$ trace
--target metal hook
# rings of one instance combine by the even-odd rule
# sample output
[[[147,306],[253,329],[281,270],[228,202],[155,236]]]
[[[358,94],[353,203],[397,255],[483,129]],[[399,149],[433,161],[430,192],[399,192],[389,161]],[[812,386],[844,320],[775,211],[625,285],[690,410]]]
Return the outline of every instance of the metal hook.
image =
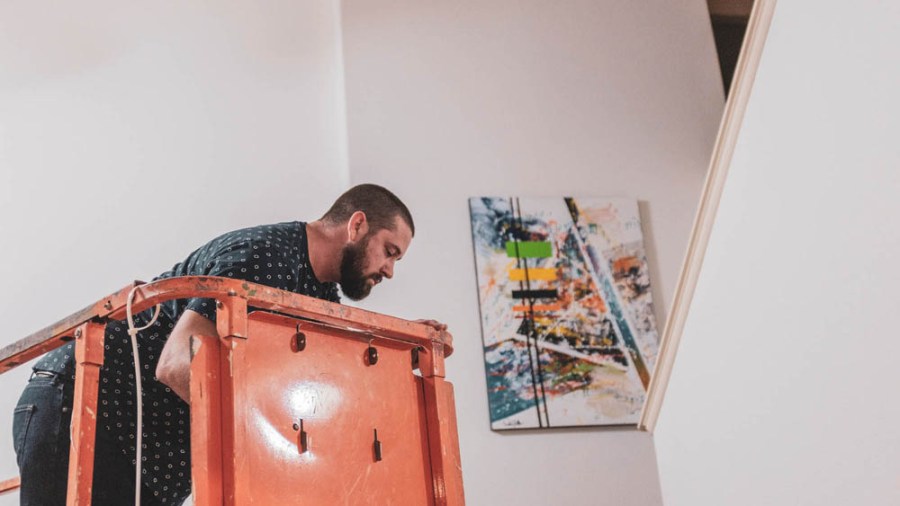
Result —
[[[377,429],[374,429],[374,439],[373,448],[375,461],[377,462],[382,460],[382,445],[378,438],[377,433]]]
[[[299,419],[299,424],[294,423],[294,430],[299,430],[298,441],[298,448],[301,454],[307,452],[309,449],[308,433],[303,429],[303,420]]]

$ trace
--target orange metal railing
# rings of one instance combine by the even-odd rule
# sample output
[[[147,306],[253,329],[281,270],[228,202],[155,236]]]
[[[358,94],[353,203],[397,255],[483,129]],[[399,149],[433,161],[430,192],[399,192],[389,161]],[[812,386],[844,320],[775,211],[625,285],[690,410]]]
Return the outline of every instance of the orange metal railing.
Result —
[[[426,492],[416,503],[440,506],[464,505],[461,469],[452,385],[445,380],[444,358],[452,353],[452,336],[433,327],[239,280],[213,277],[179,277],[143,284],[137,281],[54,324],[0,350],[0,374],[75,339],[76,373],[67,504],[88,505],[91,499],[99,376],[103,360],[105,322],[124,319],[127,295],[134,289],[133,310],[136,314],[166,300],[200,297],[217,300],[217,338],[196,335],[192,341],[191,386],[191,443],[194,501],[198,506],[285,503],[282,498],[291,497],[291,504],[323,504],[334,490],[358,490],[356,496],[332,499],[335,504],[387,504],[416,478],[427,480]],[[306,387],[314,398],[326,390],[344,401],[340,408],[324,403],[306,428],[292,420],[297,442],[292,454],[277,446],[286,439],[284,427],[275,427],[275,443],[254,440],[269,434],[252,430],[298,411],[280,394],[279,386],[293,386],[295,393]],[[374,458],[348,454],[347,447],[372,429],[360,425],[362,417],[376,423]],[[317,440],[331,443],[323,449],[309,450],[308,428],[315,428]],[[406,449],[382,460],[380,434],[388,448]],[[298,343],[300,338],[318,343],[308,354]],[[264,453],[268,450],[283,452],[280,460]],[[327,385],[320,386],[321,378],[335,379]],[[317,478],[315,482],[303,482],[306,475]],[[422,436],[410,443],[409,434]],[[381,385],[376,393],[368,385]],[[401,372],[401,355],[407,367]],[[263,312],[248,313],[250,307]]]

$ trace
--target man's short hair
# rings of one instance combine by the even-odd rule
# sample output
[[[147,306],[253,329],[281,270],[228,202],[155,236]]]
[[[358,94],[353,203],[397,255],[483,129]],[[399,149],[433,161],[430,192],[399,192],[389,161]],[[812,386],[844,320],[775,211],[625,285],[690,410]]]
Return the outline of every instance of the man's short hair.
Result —
[[[360,184],[349,189],[338,198],[321,219],[330,224],[338,224],[345,223],[357,210],[365,213],[371,233],[383,229],[394,229],[395,218],[399,216],[409,227],[414,237],[415,229],[413,219],[406,205],[395,195],[385,188],[374,184]]]

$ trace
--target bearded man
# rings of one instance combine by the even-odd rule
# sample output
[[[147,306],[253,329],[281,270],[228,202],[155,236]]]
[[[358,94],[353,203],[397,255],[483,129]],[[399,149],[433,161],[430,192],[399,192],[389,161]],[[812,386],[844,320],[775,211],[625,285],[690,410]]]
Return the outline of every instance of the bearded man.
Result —
[[[205,244],[154,280],[177,276],[219,276],[240,279],[334,302],[340,302],[338,289],[351,300],[362,300],[381,280],[393,278],[394,264],[404,256],[415,233],[412,215],[399,198],[381,186],[366,184],[355,186],[339,197],[323,217],[314,222],[291,222],[260,226],[229,232]],[[215,301],[197,298],[164,302],[156,323],[138,334],[143,386],[142,505],[180,505],[191,493],[189,408],[190,398],[190,335],[217,335]],[[75,372],[74,343],[70,343],[40,358],[15,410],[13,431],[21,481],[20,504],[46,506],[65,505],[70,441],[70,428]],[[125,322],[109,322],[106,329],[104,363],[101,367],[92,502],[97,506],[133,504],[135,488],[135,381],[132,350]],[[152,317],[152,309],[135,316],[136,326],[146,325]],[[442,331],[446,326],[433,320],[419,320]]]

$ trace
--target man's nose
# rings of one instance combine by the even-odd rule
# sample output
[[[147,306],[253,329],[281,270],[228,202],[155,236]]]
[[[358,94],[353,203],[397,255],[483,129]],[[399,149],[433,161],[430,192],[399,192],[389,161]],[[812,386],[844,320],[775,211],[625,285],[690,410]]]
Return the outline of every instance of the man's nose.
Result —
[[[389,279],[393,278],[393,274],[394,262],[392,260],[387,262],[381,271],[382,276]]]

